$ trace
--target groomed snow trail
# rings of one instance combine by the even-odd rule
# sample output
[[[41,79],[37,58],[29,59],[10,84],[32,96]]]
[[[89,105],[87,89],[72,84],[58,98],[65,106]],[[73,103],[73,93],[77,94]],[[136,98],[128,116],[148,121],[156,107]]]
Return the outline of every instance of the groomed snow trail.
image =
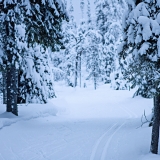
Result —
[[[117,123],[113,124],[110,128],[107,129],[103,135],[99,137],[99,138],[96,142],[92,150],[92,151],[91,155],[90,160],[110,160],[111,158],[110,156],[109,158],[108,148],[112,146],[111,145],[112,140],[119,132],[124,126],[128,121],[128,118],[130,119],[135,118],[136,118],[139,116],[133,111],[128,110],[125,106],[121,105],[123,106],[120,106],[120,112],[124,112],[129,117],[123,122],[123,120],[121,123]],[[117,153],[118,152],[118,148],[114,148],[114,151],[115,149]],[[119,156],[115,157],[118,158],[118,157]]]
[[[95,160],[99,159],[101,160],[105,160],[107,156],[107,150],[111,141],[113,137],[121,128],[125,123],[124,123],[118,127],[118,124],[115,124],[113,125],[108,129],[107,130],[97,141],[92,151],[91,157],[90,160]]]
[[[13,117],[6,117],[0,114],[0,120],[4,123],[1,125],[0,136],[0,160],[129,160],[141,160],[141,155],[148,153],[149,149],[150,137],[148,137],[148,128],[141,128],[137,129],[141,124],[140,119],[145,108],[146,114],[151,113],[152,104],[152,100],[146,100],[139,97],[132,99],[133,91],[115,91],[110,89],[108,85],[105,85],[100,87],[96,91],[91,88],[83,89],[79,89],[60,87],[56,87],[57,99],[53,99],[50,103],[51,107],[45,109],[46,106],[38,106],[44,108],[39,110],[33,104],[32,107],[19,108],[21,114],[18,119]],[[28,118],[24,116],[28,115]]]

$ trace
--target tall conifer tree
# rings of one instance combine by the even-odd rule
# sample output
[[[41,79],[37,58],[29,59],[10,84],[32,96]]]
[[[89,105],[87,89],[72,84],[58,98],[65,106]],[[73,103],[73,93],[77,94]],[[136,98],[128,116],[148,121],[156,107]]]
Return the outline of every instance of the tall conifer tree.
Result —
[[[105,83],[110,83],[111,81],[110,76],[113,71],[115,71],[115,61],[117,54],[117,47],[119,43],[121,37],[122,29],[122,15],[124,11],[125,5],[125,1],[123,0],[106,0],[100,1],[102,0],[97,0],[95,1],[96,9],[96,24],[97,28],[100,32],[102,36],[103,50],[103,60],[104,68],[103,72],[104,78],[103,78]]]
[[[125,76],[133,85],[132,87],[138,86],[139,88],[136,94],[141,95],[145,97],[154,97],[154,113],[153,120],[152,135],[151,148],[151,152],[157,154],[158,150],[159,133],[160,115],[160,48],[160,18],[159,20],[160,14],[160,4],[159,0],[150,1],[146,0],[140,1],[137,0],[136,2],[132,1],[128,1],[129,9],[125,16],[123,29],[124,33],[124,39],[119,53],[120,57],[120,62],[122,66]],[[123,67],[127,63],[126,67]]]
[[[1,45],[3,53],[3,66],[2,66],[5,71],[5,74],[2,74],[6,77],[2,78],[6,81],[7,95],[7,105],[6,110],[7,112],[11,112],[16,115],[18,115],[17,100],[17,92],[18,83],[17,85],[18,79],[18,73],[17,71],[19,67],[20,58],[21,58],[22,49],[19,43],[19,42],[24,40],[23,39],[19,34],[21,34],[22,27],[21,23],[22,25],[24,21],[24,9],[22,6],[23,2],[21,0],[19,1],[7,1],[2,0],[0,3],[0,21],[1,35],[0,37]]]
[[[21,65],[23,53],[26,48],[22,45],[26,40],[28,47],[32,47],[36,43],[40,44],[45,49],[49,47],[54,51],[58,49],[63,45],[61,40],[62,36],[60,32],[61,30],[61,24],[63,19],[67,19],[67,17],[63,3],[60,1],[55,0],[51,1],[45,0],[47,1],[34,1],[30,0],[20,1],[22,0],[14,1],[2,0],[0,3],[0,14],[1,18],[0,20],[1,34],[0,38],[1,42],[1,46],[3,51],[3,62],[4,66],[3,66],[6,71],[6,75],[7,91],[7,112],[12,112],[16,115],[18,115],[17,103],[18,85],[17,86],[18,78],[18,74],[17,70],[18,70],[20,65]]]

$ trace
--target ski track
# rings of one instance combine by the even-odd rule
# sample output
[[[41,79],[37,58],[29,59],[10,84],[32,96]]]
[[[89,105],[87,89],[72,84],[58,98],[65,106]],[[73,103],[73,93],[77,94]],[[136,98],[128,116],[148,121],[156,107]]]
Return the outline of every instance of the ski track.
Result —
[[[127,120],[125,121],[124,122],[120,124],[116,123],[112,125],[112,126],[108,128],[106,132],[101,136],[99,138],[96,142],[93,148],[91,153],[90,160],[107,160],[107,158],[108,148],[113,138],[122,128],[127,122]],[[133,119],[138,117],[138,115],[134,113],[134,112],[127,109],[125,108],[127,107],[120,106],[122,110],[126,112],[128,115],[130,120],[132,117]],[[115,149],[117,153],[119,152]]]
[[[101,156],[97,155],[99,154],[98,151],[99,150],[103,149],[104,146],[100,144],[103,143],[106,138],[106,137],[108,133],[109,132],[114,129],[115,126],[116,128],[117,124],[116,122],[115,124],[114,124],[110,127],[109,127],[105,133],[101,136],[99,138],[95,144],[92,151],[90,158],[90,160],[94,160],[96,158]]]
[[[127,109],[126,107],[120,106],[122,110],[124,110],[128,115],[130,120],[132,118],[137,118],[139,116],[132,111]]]
[[[120,127],[118,123],[113,124],[112,126],[108,128],[106,132],[101,136],[100,137],[95,144],[92,151],[90,158],[90,160],[106,160],[107,155],[107,151],[111,141],[116,133],[124,126],[126,122],[124,122],[120,125]]]
[[[125,122],[119,126],[109,137],[105,145],[102,153],[101,160],[106,160],[108,148],[111,141],[115,134],[124,126],[126,122]]]
[[[90,160],[107,160],[107,158],[108,148],[113,138],[122,128],[126,123],[127,121],[120,123],[115,123],[106,129],[105,133],[102,134],[98,139],[95,144],[93,148],[90,156]],[[45,147],[50,146],[54,146],[52,145],[56,142],[48,142],[45,145],[43,141],[42,143],[34,144],[28,147],[21,151],[18,155],[9,147],[10,152],[14,158],[15,159],[21,159],[22,156],[29,151],[32,151],[33,149],[37,149],[36,150],[36,155],[35,155],[32,157],[30,157],[30,160],[33,160],[41,158],[45,159],[50,160],[49,156],[53,155],[61,149],[66,144],[64,143],[63,143],[55,147],[56,151],[50,152],[52,153],[47,153],[47,155],[41,150],[35,148],[42,146]],[[39,118],[51,116],[49,113],[49,115],[45,113],[43,115],[41,112],[41,114],[26,118],[20,119],[22,120],[18,119],[8,122],[7,121],[3,124],[7,123],[2,127],[0,129],[3,129],[5,127],[9,126],[18,122],[31,120]],[[137,118],[137,116],[134,112],[130,111],[124,107],[120,106],[122,110],[126,112],[128,114],[129,118]],[[69,154],[63,156],[59,159],[63,159],[70,156],[69,155]],[[1,159],[4,160],[6,159],[0,154]],[[67,126],[63,124],[62,127],[62,128],[66,127],[68,128]],[[115,149],[117,153],[119,152]],[[77,152],[78,150],[74,151]],[[73,142],[72,140],[71,144]],[[65,137],[64,140],[65,142]]]
[[[7,146],[7,147],[9,151],[12,155],[14,159],[19,160],[29,152],[37,152],[29,158],[29,160],[33,160],[42,159],[51,160],[51,158],[50,157],[59,152],[65,147],[67,147],[67,144],[72,144],[78,143],[78,141],[75,137],[71,140],[67,141],[65,138],[65,134],[60,142],[56,144],[57,141],[51,141],[51,142],[47,140],[39,143],[33,144],[21,150],[17,155],[11,147]],[[121,131],[123,132],[122,130],[129,120],[127,119],[120,122],[115,123],[115,122],[107,128],[106,129],[102,135],[96,140],[91,152],[89,160],[110,160],[107,156],[111,154],[113,155],[115,151],[115,155],[117,159],[119,154],[118,147],[118,143],[117,146],[115,146],[113,154],[109,152],[109,147],[114,137]],[[39,112],[41,113],[36,113],[36,114],[29,117],[25,117],[20,119],[16,118],[17,119],[6,119],[1,123],[0,130],[1,130],[5,127],[10,126],[13,124],[23,121],[33,120],[39,118],[43,118],[51,116],[56,116],[55,114],[49,113],[51,114],[47,113]],[[120,106],[121,111],[126,113],[129,119],[134,119],[138,117],[136,113],[124,106]],[[57,129],[62,132],[64,128],[64,133],[66,128],[72,132],[72,129],[67,126],[67,124],[61,124],[60,128]],[[66,158],[70,156],[73,152],[61,156],[58,160],[66,159]],[[51,147],[53,148],[48,151],[50,152],[45,152],[44,148],[49,148]],[[80,152],[82,150],[79,148],[75,150],[74,149],[74,153]],[[0,160],[6,160],[1,153],[0,154]],[[22,138],[24,142],[29,144],[25,138],[21,137]],[[78,136],[79,141],[80,140],[84,138],[83,136],[81,137]],[[111,106],[110,110],[114,109]],[[116,140],[117,144],[119,139],[118,139]]]

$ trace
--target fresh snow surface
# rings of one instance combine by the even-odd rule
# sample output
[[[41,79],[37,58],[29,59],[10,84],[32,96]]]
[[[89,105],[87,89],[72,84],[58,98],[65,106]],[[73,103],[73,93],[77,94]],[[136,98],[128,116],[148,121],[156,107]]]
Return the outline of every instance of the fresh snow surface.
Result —
[[[144,99],[140,97],[132,98],[134,91],[122,90],[118,91],[110,89],[109,85],[105,85],[99,86],[96,92],[91,85],[86,88],[72,88],[66,87],[62,84],[60,85],[55,85],[55,90],[57,94],[57,98],[52,100],[47,104],[39,104],[19,105],[19,116],[17,117],[9,113],[5,113],[5,106],[1,104],[0,111],[0,160],[160,160],[160,155],[153,155],[149,153],[151,137],[151,129],[146,123],[142,126],[141,118],[145,109],[145,113],[148,119],[150,118],[152,107],[152,99]]]

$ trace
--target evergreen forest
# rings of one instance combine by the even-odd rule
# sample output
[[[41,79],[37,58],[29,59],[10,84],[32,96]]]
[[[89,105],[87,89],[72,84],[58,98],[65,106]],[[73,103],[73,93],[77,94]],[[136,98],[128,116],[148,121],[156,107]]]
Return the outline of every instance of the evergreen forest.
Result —
[[[109,85],[112,90],[130,90],[135,89],[133,98],[140,96],[147,99],[153,99],[153,106],[151,120],[150,118],[148,126],[152,127],[150,152],[158,155],[160,116],[160,0],[82,0],[76,1],[80,11],[80,20],[76,19],[75,0],[0,0],[0,87],[2,103],[6,106],[6,111],[19,117],[19,106],[22,104],[48,104],[51,99],[56,99],[58,96],[55,89],[55,84],[62,83],[67,87],[72,88],[81,88],[86,89],[91,85],[94,91],[99,89],[101,85]]]

